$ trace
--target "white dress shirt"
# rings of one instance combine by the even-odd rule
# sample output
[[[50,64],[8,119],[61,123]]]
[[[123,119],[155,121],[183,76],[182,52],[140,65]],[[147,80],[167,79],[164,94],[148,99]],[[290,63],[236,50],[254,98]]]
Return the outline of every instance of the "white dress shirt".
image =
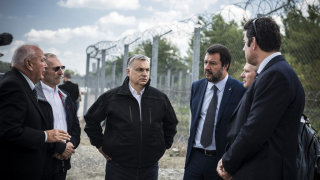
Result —
[[[54,89],[49,86],[48,86],[41,81],[40,81],[46,100],[48,101],[52,108],[54,120],[54,129],[58,129],[63,130],[67,132],[67,128],[66,115],[63,103],[58,91],[59,91],[59,89],[56,85],[56,88]]]
[[[275,57],[281,55],[281,53],[280,52],[276,52],[270,55],[262,61],[258,69],[257,73],[260,74],[264,67]]]
[[[140,95],[138,95],[136,90],[131,86],[130,81],[129,83],[129,88],[132,94],[136,99],[138,101],[140,112],[140,121],[142,121],[141,116],[141,99],[142,95],[144,92],[145,88],[144,88],[140,91]]]
[[[193,147],[200,148],[208,150],[216,150],[215,134],[215,130],[217,122],[217,120],[219,109],[223,95],[223,94],[228,77],[228,74],[225,78],[216,84],[212,83],[213,82],[208,82],[203,102],[197,129],[195,138],[195,142],[193,146]],[[218,89],[217,94],[218,100],[217,107],[215,115],[215,119],[214,130],[212,136],[213,136],[211,145],[210,145],[206,148],[203,147],[200,142],[204,123],[209,104],[213,96],[213,85],[215,85]]]

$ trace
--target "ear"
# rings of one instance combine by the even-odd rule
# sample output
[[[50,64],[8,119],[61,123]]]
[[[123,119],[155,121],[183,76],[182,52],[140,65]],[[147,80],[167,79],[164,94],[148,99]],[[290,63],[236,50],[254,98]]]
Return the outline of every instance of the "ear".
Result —
[[[223,68],[226,70],[227,70],[230,64],[225,64]]]
[[[127,67],[126,72],[127,76],[131,75],[130,74],[130,69],[128,68]]]
[[[252,37],[252,46],[253,50],[257,48],[257,44],[256,37]]]
[[[29,59],[26,59],[24,62],[25,65],[28,70],[32,71],[33,69],[32,65],[33,67],[33,65]]]

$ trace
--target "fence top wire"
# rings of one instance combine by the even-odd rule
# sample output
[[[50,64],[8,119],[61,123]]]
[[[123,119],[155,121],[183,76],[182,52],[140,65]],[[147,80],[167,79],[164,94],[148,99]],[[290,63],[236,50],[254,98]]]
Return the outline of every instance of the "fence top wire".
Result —
[[[188,37],[192,36],[194,32],[193,31],[195,27],[204,28],[209,27],[207,26],[215,22],[212,20],[215,15],[222,15],[226,21],[230,21],[236,18],[241,18],[241,20],[247,20],[253,17],[257,17],[259,14],[269,16],[278,16],[283,15],[284,9],[289,6],[295,6],[303,8],[305,4],[309,4],[317,0],[249,0],[245,2],[236,3],[224,6],[216,12],[211,13],[205,12],[201,14],[196,14],[186,19],[179,21],[175,21],[171,23],[161,24],[153,28],[145,30],[144,32],[137,32],[131,35],[128,35],[122,38],[117,41],[100,41],[95,44],[88,46],[86,53],[90,54],[90,58],[101,58],[102,54],[102,50],[106,49],[106,56],[111,54],[120,56],[124,51],[124,45],[131,44],[129,48],[134,48],[138,46],[141,42],[148,40],[152,40],[156,36],[160,36],[167,32],[172,31],[165,36],[168,37],[173,37],[177,38]],[[202,21],[197,17],[201,17],[203,21]]]

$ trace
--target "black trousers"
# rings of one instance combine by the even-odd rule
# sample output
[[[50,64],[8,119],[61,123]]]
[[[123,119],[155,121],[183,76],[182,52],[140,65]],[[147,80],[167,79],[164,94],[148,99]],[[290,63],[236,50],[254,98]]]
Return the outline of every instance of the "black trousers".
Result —
[[[185,169],[184,176],[183,180],[223,180],[218,174],[216,170],[218,162],[220,160],[216,155],[210,156],[206,155],[198,150],[192,149],[188,163]]]
[[[124,167],[113,161],[108,161],[106,167],[106,169],[105,180],[158,180],[158,170],[159,168],[158,163],[150,167],[146,168],[132,168]]]

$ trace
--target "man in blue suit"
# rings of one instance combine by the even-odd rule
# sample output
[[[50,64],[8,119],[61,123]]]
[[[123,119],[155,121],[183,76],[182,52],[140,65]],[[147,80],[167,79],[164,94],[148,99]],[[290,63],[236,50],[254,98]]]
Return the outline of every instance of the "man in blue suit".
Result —
[[[228,141],[227,151],[223,156],[218,166],[217,171],[224,179],[245,180],[297,180],[296,167],[296,161],[298,138],[297,139],[300,120],[304,108],[305,100],[304,90],[296,74],[279,51],[281,44],[281,34],[278,26],[274,21],[267,17],[249,20],[244,27],[246,33],[243,40],[244,44],[244,50],[247,62],[258,67],[257,76],[239,104],[231,118],[229,124],[227,137]]]
[[[231,61],[231,56],[229,50],[224,46],[220,44],[215,44],[207,49],[204,61],[204,69],[206,78],[197,81],[192,84],[191,93],[190,105],[192,116],[185,167],[184,180],[200,180],[205,179],[216,180],[221,179],[215,170],[218,162],[225,151],[227,139],[226,141],[227,124],[232,114],[243,95],[245,91],[242,83],[228,76],[228,71]]]

